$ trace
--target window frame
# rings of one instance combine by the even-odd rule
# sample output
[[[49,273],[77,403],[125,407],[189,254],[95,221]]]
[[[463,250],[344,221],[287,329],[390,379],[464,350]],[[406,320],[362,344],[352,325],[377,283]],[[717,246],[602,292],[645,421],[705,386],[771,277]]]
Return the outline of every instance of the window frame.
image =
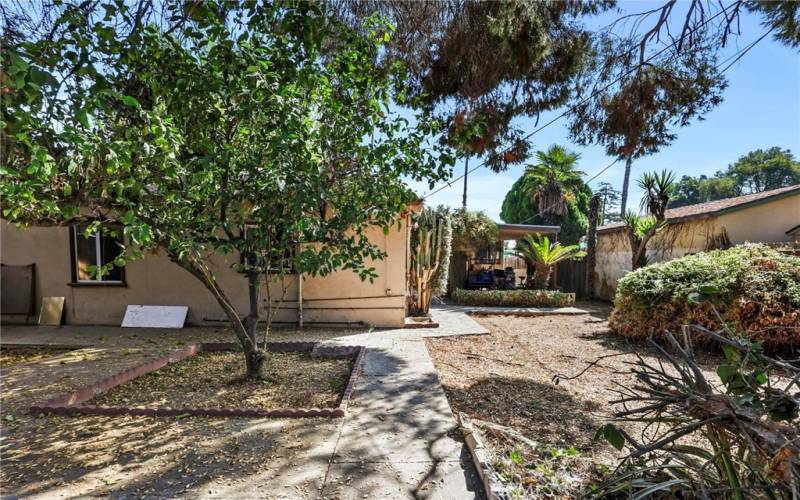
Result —
[[[125,269],[126,265],[118,268],[120,272],[120,280],[111,280],[103,279],[83,280],[79,279],[77,256],[78,258],[77,245],[77,233],[78,227],[82,224],[71,224],[69,227],[70,268],[71,272],[71,279],[70,286],[79,286],[94,287],[98,286],[117,287],[123,287],[127,286]],[[99,264],[97,263],[99,258],[102,266],[102,233],[100,238],[95,237],[95,265]]]

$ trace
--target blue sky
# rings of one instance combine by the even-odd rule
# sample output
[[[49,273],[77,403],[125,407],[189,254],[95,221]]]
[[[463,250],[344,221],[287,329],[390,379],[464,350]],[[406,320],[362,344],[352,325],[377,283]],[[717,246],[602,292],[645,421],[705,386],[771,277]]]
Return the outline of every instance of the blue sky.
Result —
[[[751,150],[776,146],[789,149],[800,157],[800,53],[766,37],[726,72],[729,84],[724,94],[724,102],[706,115],[705,121],[695,121],[688,126],[677,130],[678,139],[660,152],[634,162],[632,171],[631,208],[637,208],[641,194],[633,181],[646,171],[671,169],[678,175],[712,175]],[[468,185],[468,209],[482,210],[498,221],[503,198],[525,167],[518,166],[497,174],[483,168],[470,174]],[[612,162],[615,158],[606,156],[601,146],[582,147],[568,141],[567,121],[562,119],[532,137],[534,149],[545,149],[552,144],[562,144],[582,154],[577,168],[591,176]],[[765,32],[758,16],[744,11],[741,20],[741,36],[733,39],[721,55],[720,61],[740,50]],[[445,205],[456,207],[461,205],[463,181],[458,182],[425,200],[428,206]],[[619,162],[589,184],[594,188],[598,182],[606,181],[621,189],[625,163]],[[652,2],[623,2],[618,6],[623,14],[643,11],[654,7]],[[613,11],[596,19],[597,26],[603,26],[621,14]],[[535,129],[532,121],[521,121],[520,124],[527,134]],[[539,123],[544,124],[562,111],[542,115]],[[412,185],[420,195],[428,193],[427,186]],[[455,176],[463,174],[463,163],[455,167]]]

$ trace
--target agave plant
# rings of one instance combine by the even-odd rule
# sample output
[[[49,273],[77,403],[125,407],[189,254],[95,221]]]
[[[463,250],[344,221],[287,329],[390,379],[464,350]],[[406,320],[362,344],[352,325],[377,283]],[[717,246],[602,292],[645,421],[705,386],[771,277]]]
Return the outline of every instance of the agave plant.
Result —
[[[551,243],[547,236],[535,237],[529,235],[517,242],[517,252],[526,262],[530,266],[534,268],[533,282],[536,289],[547,289],[553,266],[560,261],[583,258],[587,253],[579,249],[578,245],[563,245],[558,241]]]

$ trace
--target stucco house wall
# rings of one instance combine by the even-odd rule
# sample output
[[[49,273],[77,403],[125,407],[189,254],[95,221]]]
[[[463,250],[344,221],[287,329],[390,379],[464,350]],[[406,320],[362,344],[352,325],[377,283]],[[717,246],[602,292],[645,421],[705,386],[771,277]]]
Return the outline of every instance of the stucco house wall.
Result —
[[[184,305],[189,307],[187,323],[193,325],[225,324],[226,318],[216,301],[200,281],[159,253],[148,255],[125,266],[125,285],[78,285],[71,283],[71,261],[69,227],[30,227],[22,230],[0,220],[0,261],[7,265],[27,265],[35,262],[35,311],[40,311],[42,296],[65,296],[65,323],[82,325],[120,325],[127,305],[134,304],[161,305]],[[399,226],[393,226],[387,235],[379,227],[369,231],[368,237],[389,255],[383,260],[371,262],[379,276],[374,282],[362,282],[353,271],[340,271],[325,277],[303,276],[303,318],[306,323],[332,323],[359,322],[378,327],[401,327],[405,318],[407,217],[403,217]],[[246,280],[229,266],[237,256],[214,256],[212,263],[218,281],[242,315],[247,314],[248,300]],[[272,301],[279,299],[285,286],[284,304],[274,320],[280,322],[296,322],[298,318],[298,276],[290,274],[284,284],[270,284]],[[23,322],[26,317],[3,315],[2,320],[6,323]],[[262,314],[267,312],[267,294],[261,291]],[[1,293],[14,293],[1,282]]]
[[[800,223],[800,193],[718,214],[669,224],[652,238],[648,245],[647,256],[648,262],[662,262],[707,250],[714,237],[724,234],[733,245],[749,242],[787,242],[792,239],[785,232]],[[595,295],[606,300],[613,300],[618,280],[631,270],[632,256],[629,241],[621,227],[613,230],[599,231],[597,237],[597,256],[595,272]]]

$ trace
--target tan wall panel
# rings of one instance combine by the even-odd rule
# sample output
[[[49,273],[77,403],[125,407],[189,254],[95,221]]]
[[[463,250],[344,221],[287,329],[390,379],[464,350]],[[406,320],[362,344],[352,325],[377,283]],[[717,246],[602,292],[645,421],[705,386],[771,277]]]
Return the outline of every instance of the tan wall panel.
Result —
[[[4,264],[36,264],[36,309],[40,307],[42,296],[64,296],[66,300],[66,322],[70,324],[120,325],[127,304],[173,305],[188,305],[190,324],[224,321],[225,315],[213,297],[199,281],[161,254],[149,255],[126,266],[126,287],[90,286],[71,286],[69,228],[33,227],[22,230],[0,221],[0,258]],[[303,296],[310,299],[337,299],[317,302],[312,300],[306,303],[305,321],[354,322],[358,321],[375,326],[388,327],[402,326],[404,317],[406,221],[398,228],[394,226],[387,236],[379,229],[370,232],[370,238],[390,253],[385,260],[372,263],[379,275],[373,283],[363,282],[351,271],[341,271],[326,277],[306,277]],[[228,259],[216,255],[213,262],[218,281],[241,314],[246,314],[248,304],[246,280],[230,268]],[[285,286],[285,306],[276,317],[276,321],[297,321],[297,276],[287,276],[284,286],[273,282],[270,289],[273,301],[280,297]],[[267,299],[262,291],[262,314],[266,313]],[[4,321],[15,319],[4,316]]]

